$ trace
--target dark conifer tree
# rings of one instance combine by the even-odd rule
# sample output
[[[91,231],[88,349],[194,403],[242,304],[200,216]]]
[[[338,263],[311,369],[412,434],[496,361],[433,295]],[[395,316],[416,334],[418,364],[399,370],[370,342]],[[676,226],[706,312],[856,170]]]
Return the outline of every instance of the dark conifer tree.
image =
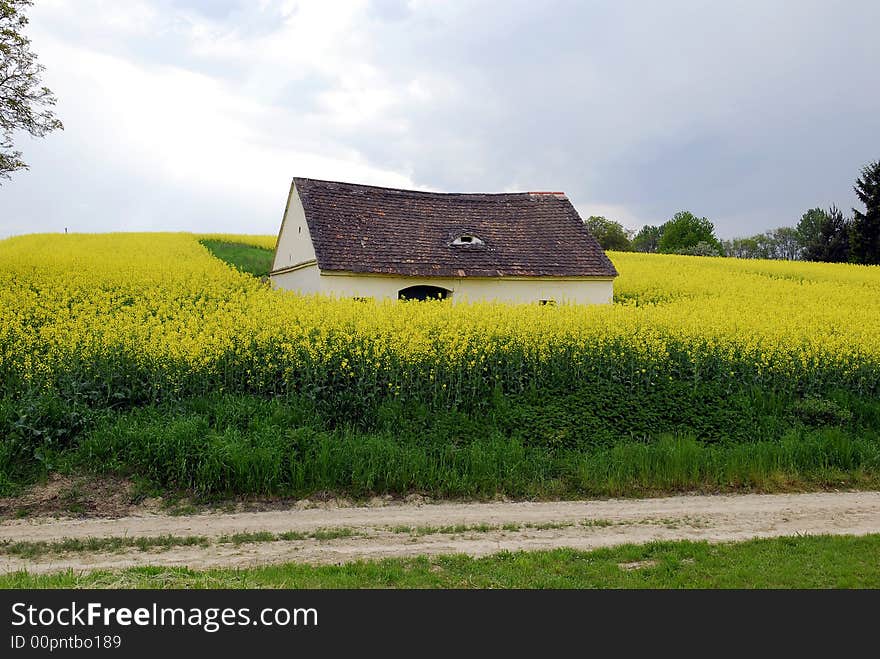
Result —
[[[861,176],[857,179],[854,189],[859,199],[865,206],[865,212],[853,208],[854,216],[850,230],[850,257],[853,262],[865,264],[880,264],[880,160],[865,166],[861,171]]]
[[[832,206],[827,213],[826,220],[821,224],[819,235],[819,251],[812,260],[828,262],[847,262],[850,256],[849,249],[851,221],[843,216],[842,212],[837,207]]]

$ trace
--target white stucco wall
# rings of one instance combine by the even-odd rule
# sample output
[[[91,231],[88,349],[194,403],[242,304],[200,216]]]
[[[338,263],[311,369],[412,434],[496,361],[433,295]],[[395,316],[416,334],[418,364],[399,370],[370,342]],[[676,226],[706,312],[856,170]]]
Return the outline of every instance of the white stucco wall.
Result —
[[[613,279],[585,278],[460,278],[455,279],[404,277],[353,274],[321,273],[315,264],[270,276],[273,286],[306,294],[317,293],[342,297],[361,297],[378,299],[397,299],[399,290],[414,285],[438,286],[452,291],[451,300],[455,302],[489,300],[517,303],[537,302],[541,300],[553,300],[558,303],[601,304],[613,302]]]
[[[270,274],[269,278],[273,287],[297,292],[301,294],[310,294],[319,293],[330,294],[324,289],[319,270],[316,264],[312,264],[308,266],[278,274]]]
[[[316,257],[308,228],[302,203],[294,184],[292,183],[279,235],[272,267],[272,271],[314,261]]]

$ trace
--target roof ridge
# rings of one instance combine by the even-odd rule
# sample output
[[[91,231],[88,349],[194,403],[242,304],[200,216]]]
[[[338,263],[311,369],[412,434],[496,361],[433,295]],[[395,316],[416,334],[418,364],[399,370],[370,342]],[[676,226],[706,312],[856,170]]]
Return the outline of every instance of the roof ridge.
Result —
[[[366,188],[386,191],[421,195],[442,196],[471,196],[475,197],[494,196],[526,197],[543,195],[561,197],[565,196],[565,192],[539,192],[525,191],[503,192],[442,192],[427,190],[417,190],[348,182],[349,181],[335,181],[294,176],[292,181],[296,182],[300,181],[311,183],[339,185],[357,188]]]

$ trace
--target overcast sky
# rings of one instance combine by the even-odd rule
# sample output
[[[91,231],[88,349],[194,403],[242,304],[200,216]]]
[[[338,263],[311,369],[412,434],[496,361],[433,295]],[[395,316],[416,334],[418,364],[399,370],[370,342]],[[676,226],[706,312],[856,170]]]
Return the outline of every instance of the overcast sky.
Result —
[[[45,231],[170,230],[277,233],[292,175],[442,191],[564,190],[584,217],[600,213],[631,227],[661,223],[682,208],[713,220],[722,238],[794,224],[806,208],[836,204],[848,211],[856,202],[851,186],[863,165],[880,157],[879,2],[875,0],[708,1],[490,2],[222,0],[37,0],[28,29],[66,129],[39,141],[20,136],[17,144],[32,168],[0,186],[0,235]]]

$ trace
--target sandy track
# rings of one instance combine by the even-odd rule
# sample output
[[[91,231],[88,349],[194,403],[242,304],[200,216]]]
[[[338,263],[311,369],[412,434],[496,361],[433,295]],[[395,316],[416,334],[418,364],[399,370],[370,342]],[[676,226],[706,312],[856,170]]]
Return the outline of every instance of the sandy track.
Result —
[[[193,568],[240,567],[280,562],[341,563],[359,559],[453,553],[481,555],[507,550],[567,547],[586,549],[629,543],[682,539],[720,541],[802,534],[863,534],[880,532],[880,491],[768,495],[687,496],[637,500],[493,503],[392,504],[379,507],[336,507],[245,513],[212,513],[180,517],[151,514],[113,519],[37,519],[0,522],[0,541],[55,541],[65,538],[109,537],[202,536],[215,539],[225,535],[266,531],[276,534],[292,531],[307,533],[322,529],[350,529],[355,536],[325,540],[312,539],[234,544],[213,542],[207,547],[180,547],[162,550],[48,554],[32,560],[0,554],[0,573],[25,569],[32,572],[121,568],[139,565],[189,566]],[[394,527],[447,527],[489,525],[491,530],[410,533]],[[548,523],[555,528],[534,528]]]

